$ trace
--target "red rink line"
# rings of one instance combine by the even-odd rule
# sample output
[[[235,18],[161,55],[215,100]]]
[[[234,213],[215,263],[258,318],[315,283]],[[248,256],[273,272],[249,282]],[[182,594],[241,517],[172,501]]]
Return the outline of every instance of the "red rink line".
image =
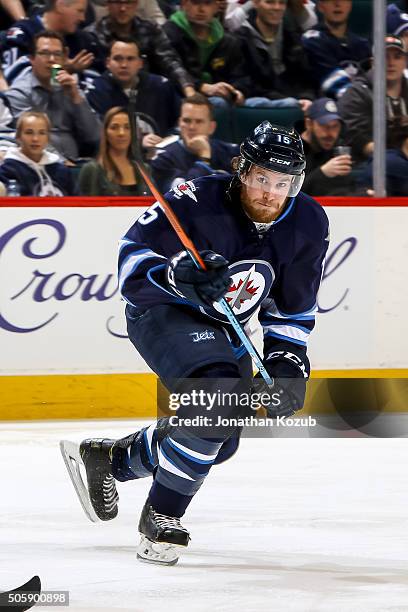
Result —
[[[66,197],[60,198],[44,197],[40,198],[30,197],[9,198],[5,197],[0,198],[0,207],[39,207],[43,208],[48,207],[74,207],[78,208],[85,207],[148,207],[154,202],[154,198],[148,197],[123,198],[119,197],[102,198],[98,197]],[[334,197],[317,197],[316,199],[325,207],[333,206],[338,207],[408,207],[408,198],[381,198],[359,197],[354,198]]]

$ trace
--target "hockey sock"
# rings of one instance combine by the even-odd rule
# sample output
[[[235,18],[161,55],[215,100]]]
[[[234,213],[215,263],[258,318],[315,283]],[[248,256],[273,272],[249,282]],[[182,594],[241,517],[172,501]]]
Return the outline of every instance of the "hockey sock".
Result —
[[[181,517],[212,467],[224,442],[234,434],[235,438],[225,449],[224,460],[236,450],[238,443],[237,428],[229,425],[213,426],[220,416],[226,417],[237,414],[237,405],[225,407],[220,403],[213,405],[209,425],[188,426],[182,424],[195,417],[203,417],[206,413],[202,405],[191,405],[180,408],[177,413],[179,424],[163,440],[158,451],[158,467],[149,496],[150,503],[157,512],[172,516]],[[242,384],[237,368],[230,364],[214,364],[194,374],[193,378],[184,380],[182,391],[200,391],[205,390],[212,393],[220,389],[228,393],[241,390]]]
[[[116,480],[123,481],[142,478],[152,475],[154,468],[157,464],[158,460],[157,453],[157,436],[155,432],[156,423],[137,432],[115,442],[112,452],[112,474]]]

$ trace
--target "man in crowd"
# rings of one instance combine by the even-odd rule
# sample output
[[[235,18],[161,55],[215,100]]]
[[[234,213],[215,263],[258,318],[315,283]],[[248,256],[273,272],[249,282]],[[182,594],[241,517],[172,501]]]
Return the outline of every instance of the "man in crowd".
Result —
[[[164,27],[165,31],[173,46],[182,60],[184,67],[190,76],[196,89],[206,96],[210,97],[213,104],[225,106],[230,103],[241,105],[244,101],[244,96],[241,90],[244,80],[244,76],[239,42],[232,35],[225,33],[222,25],[216,17],[218,9],[217,0],[182,0],[181,10],[175,12]]]
[[[179,123],[181,137],[176,136],[169,141],[167,145],[157,148],[156,156],[151,163],[154,177],[162,191],[167,191],[186,181],[202,176],[219,172],[224,173],[231,172],[231,161],[239,152],[238,146],[211,138],[217,126],[213,116],[212,106],[208,99],[199,93],[182,101],[181,112]]]
[[[144,59],[145,69],[151,72],[165,76],[177,85],[182,93],[187,96],[195,92],[190,78],[183,67],[177,54],[159,26],[149,21],[137,17],[138,0],[107,0],[108,14],[97,22],[86,28],[87,32],[92,35],[93,45],[98,46],[97,56],[93,66],[101,74],[105,68],[105,62],[109,49],[110,44],[115,38],[130,37],[137,42],[140,54]]]
[[[304,112],[314,98],[314,93],[308,66],[300,42],[300,38],[297,28],[285,17],[285,13],[287,4],[286,0],[253,0],[254,10],[250,11],[248,19],[236,33],[241,39],[243,55],[245,60],[245,72],[249,78],[248,95],[252,96],[246,102],[246,106],[275,108],[280,107],[300,107]]]
[[[94,60],[94,41],[78,29],[85,16],[87,0],[46,0],[45,11],[42,15],[38,14],[29,19],[23,19],[15,23],[0,39],[0,47],[4,76],[10,84],[25,71],[30,68],[30,62],[28,56],[31,51],[34,36],[43,30],[47,30],[59,33],[63,37],[64,43],[69,52],[65,62],[65,70],[70,73],[80,72],[88,68]]]
[[[64,69],[60,70],[52,82],[51,78],[52,66],[56,63],[64,65],[65,61],[65,51],[64,42],[60,34],[49,31],[45,31],[34,36],[33,47],[30,57],[32,70],[19,78],[14,85],[4,93],[8,100],[13,117],[17,119],[23,111],[32,110],[46,113],[50,120],[53,127],[50,140],[53,145],[63,157],[75,159],[80,155],[93,153],[99,140],[100,124],[96,114],[91,108],[78,87],[77,78]]]
[[[314,101],[307,112],[305,120],[305,131],[301,134],[306,158],[306,173],[303,190],[310,195],[316,196],[333,195],[348,195],[354,191],[354,182],[351,177],[352,161],[350,154],[336,151],[336,145],[338,145],[342,129],[342,122],[335,102],[328,98],[321,98]]]
[[[148,73],[142,69],[143,65],[137,44],[132,38],[115,39],[111,44],[106,64],[107,70],[102,76],[98,77],[88,89],[87,96],[89,103],[102,118],[106,111],[115,106],[128,108],[130,95],[134,94],[136,98],[136,111],[147,114],[153,119],[156,129],[144,137],[143,145],[148,147],[156,145],[176,124],[179,113],[179,98],[172,84],[164,77]]]
[[[338,106],[340,114],[346,124],[346,142],[352,147],[353,157],[361,161],[370,157],[374,153],[373,130],[373,72],[371,68],[366,72],[362,72],[356,76],[351,85],[339,101]],[[394,36],[387,36],[385,40],[386,52],[386,83],[387,141],[387,148],[399,147],[401,128],[408,119],[408,84],[407,79],[404,75],[407,57],[402,40]]]
[[[313,70],[315,86],[319,88],[322,94],[334,98],[339,98],[350,84],[352,78],[357,72],[359,63],[371,56],[370,44],[368,40],[351,32],[348,26],[348,21],[352,6],[352,0],[317,0],[317,7],[323,19],[321,23],[303,34],[302,43]]]
[[[287,0],[287,8],[300,30],[304,31],[314,26],[318,21],[315,7],[314,0]],[[224,21],[226,28],[230,31],[234,31],[240,28],[247,19],[250,11],[253,7],[253,0],[228,0]]]

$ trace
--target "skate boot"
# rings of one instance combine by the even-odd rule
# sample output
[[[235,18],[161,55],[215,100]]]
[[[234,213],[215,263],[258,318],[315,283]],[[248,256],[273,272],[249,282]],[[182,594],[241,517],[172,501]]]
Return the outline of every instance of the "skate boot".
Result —
[[[111,472],[112,450],[115,440],[109,439],[87,439],[81,442],[79,449],[80,455],[85,468],[87,480],[89,497],[93,508],[96,514],[100,520],[105,521],[114,519],[118,513],[118,504],[119,498],[116,487],[114,478]]]
[[[190,539],[189,532],[181,524],[179,518],[167,516],[156,512],[147,500],[142,511],[139,523],[139,531],[142,538],[137,550],[137,558],[143,561],[153,563],[167,565],[174,565],[178,560],[179,556],[176,547],[180,546],[187,547]]]
[[[118,503],[119,497],[116,489],[115,480],[111,472],[112,450],[115,440],[94,438],[82,441],[80,445],[66,440],[60,441],[60,447],[63,458],[72,482],[82,507],[86,515],[92,522],[107,521],[116,517],[118,513]],[[85,470],[85,477],[82,475]]]

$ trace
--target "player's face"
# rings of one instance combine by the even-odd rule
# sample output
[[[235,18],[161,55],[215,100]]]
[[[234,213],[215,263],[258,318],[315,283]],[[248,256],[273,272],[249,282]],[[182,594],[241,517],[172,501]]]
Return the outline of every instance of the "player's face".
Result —
[[[388,48],[386,51],[386,80],[391,82],[400,80],[407,65],[406,56],[402,51],[396,48]]]
[[[252,220],[258,222],[267,223],[276,219],[282,210],[286,202],[293,178],[289,175],[271,171],[253,165],[245,178],[241,179],[242,183],[241,194],[241,201],[244,209]]]
[[[254,0],[254,5],[256,9],[258,18],[265,24],[271,26],[278,26],[281,22],[283,18],[286,8],[287,4],[287,0]]]
[[[58,39],[50,38],[42,38],[42,37],[37,40],[36,45],[35,55],[30,58],[34,75],[42,82],[50,80],[52,65],[55,64],[64,64],[65,55],[63,47],[61,43]]]
[[[56,8],[61,18],[63,26],[63,31],[67,33],[75,33],[80,23],[84,21],[87,5],[87,0],[77,0],[71,4],[67,4],[62,0],[61,2],[57,3]]]
[[[125,43],[118,41],[112,46],[110,55],[106,63],[108,69],[117,80],[125,87],[132,84],[134,79],[142,67],[142,60],[140,59],[138,50],[136,46],[137,45]]]
[[[211,22],[218,10],[218,6],[216,0],[184,0],[182,3],[182,8],[186,15],[189,22],[197,25],[206,26]]]
[[[211,136],[215,129],[216,124],[211,118],[208,106],[186,103],[182,105],[180,118],[179,119],[179,125],[182,138],[186,141],[196,136]]]
[[[116,23],[120,25],[127,25],[133,20],[136,15],[138,6],[138,0],[108,0],[107,4],[109,17]]]
[[[352,0],[319,0],[318,4],[318,8],[320,12],[329,24],[338,25],[345,23],[347,21],[352,8]]]
[[[321,149],[326,150],[331,150],[335,145],[339,137],[341,129],[341,124],[339,120],[334,120],[322,126],[318,121],[311,121],[311,128],[312,134],[317,142]]]
[[[22,153],[34,161],[38,162],[41,158],[44,150],[48,143],[49,135],[47,123],[41,118],[33,116],[25,118],[19,135],[18,140]]]
[[[128,150],[131,142],[131,128],[128,116],[124,113],[119,113],[113,116],[107,128],[107,132],[106,133],[108,142],[110,147],[114,152],[121,153]]]

